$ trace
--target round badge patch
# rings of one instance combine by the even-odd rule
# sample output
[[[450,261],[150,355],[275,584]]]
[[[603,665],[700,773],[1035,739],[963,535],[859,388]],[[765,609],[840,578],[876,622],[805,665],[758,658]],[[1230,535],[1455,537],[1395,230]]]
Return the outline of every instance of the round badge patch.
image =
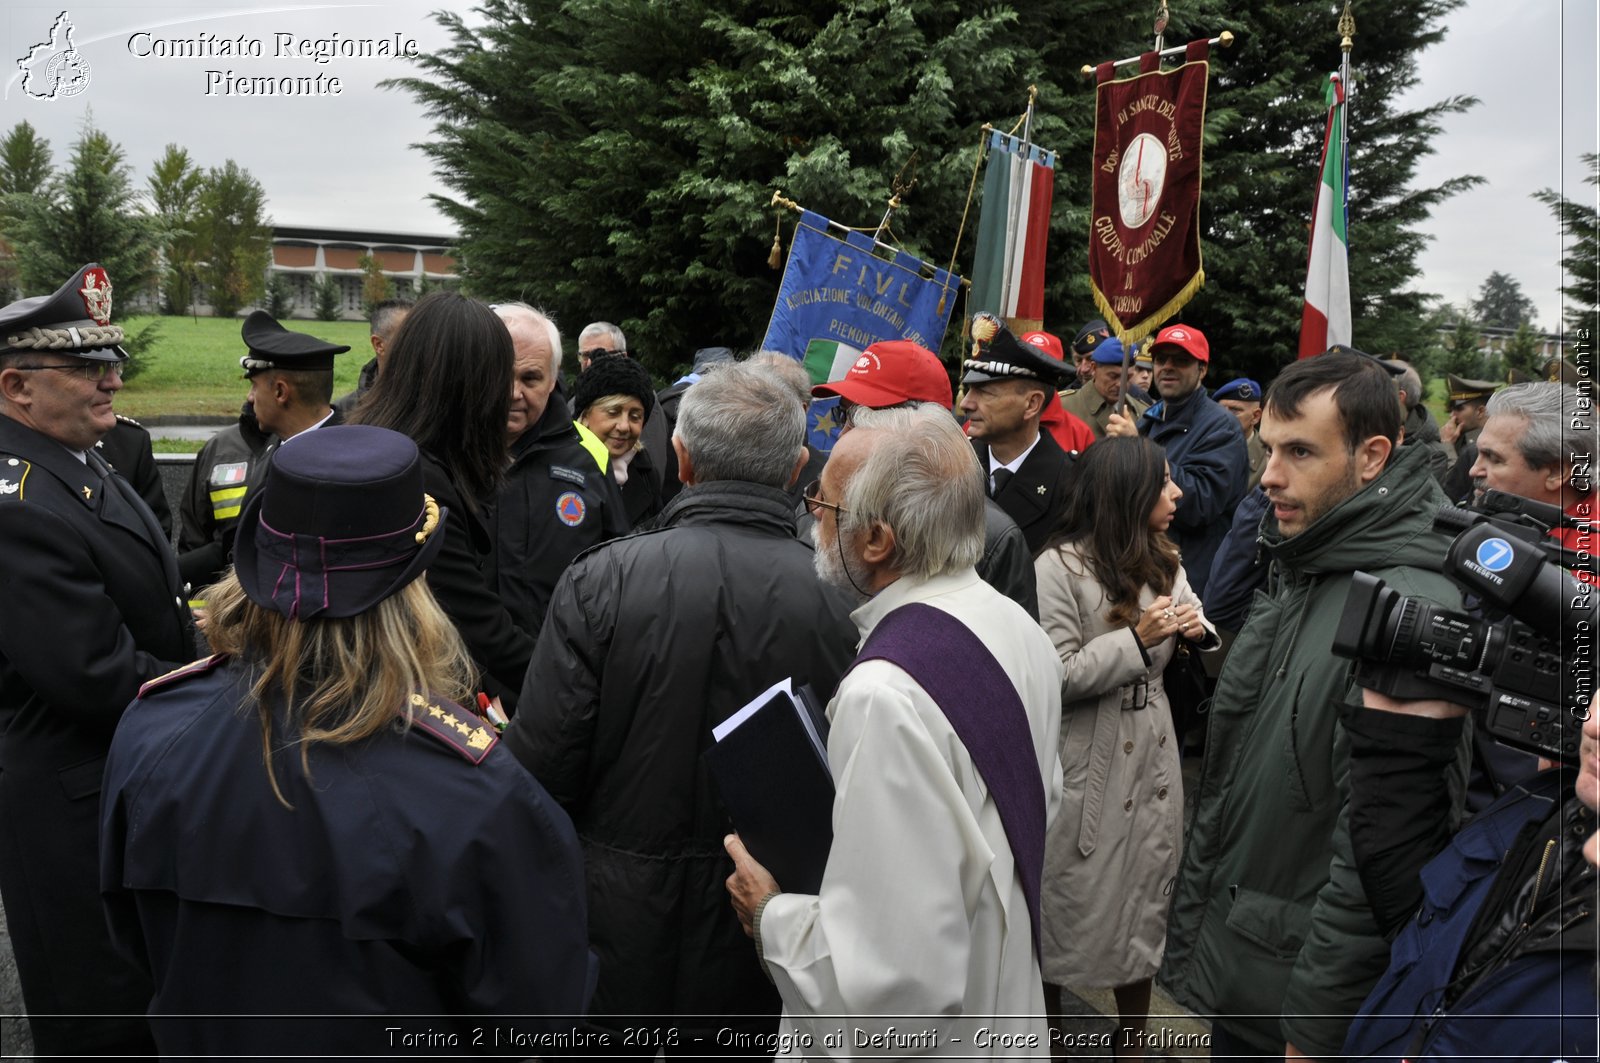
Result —
[[[578,527],[586,517],[586,505],[581,496],[574,492],[568,491],[560,495],[556,501],[556,515],[561,522],[570,527]]]

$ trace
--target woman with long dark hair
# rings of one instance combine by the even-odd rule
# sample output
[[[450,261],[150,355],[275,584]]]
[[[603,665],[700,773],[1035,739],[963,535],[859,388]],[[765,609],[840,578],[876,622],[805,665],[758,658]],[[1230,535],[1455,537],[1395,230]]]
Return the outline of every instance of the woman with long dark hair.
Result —
[[[428,572],[430,587],[459,631],[489,693],[510,701],[519,690],[534,646],[531,637],[517,625],[499,596],[496,578],[495,539],[488,515],[509,462],[507,423],[513,374],[513,344],[507,327],[487,305],[455,293],[439,292],[424,297],[410,311],[392,339],[382,371],[355,411],[352,421],[391,429],[411,438],[422,453],[426,491],[458,516],[447,531],[443,550]]]
[[[476,676],[459,636],[420,576],[436,560],[456,514],[426,495],[417,447],[398,434],[367,426],[334,426],[281,446],[266,481],[241,513],[234,566],[209,592],[208,638],[218,655],[146,684],[123,717],[107,759],[102,816],[103,893],[113,934],[150,970],[155,987],[148,1014],[162,1056],[204,1058],[366,1055],[419,1015],[450,1044],[468,1043],[477,1016],[575,1013],[584,1009],[590,980],[581,854],[570,820],[498,741],[490,724],[458,703],[472,696]],[[535,1028],[560,1029],[559,1019],[534,1020]]]
[[[1138,437],[1104,439],[1084,452],[1062,523],[1035,563],[1041,622],[1064,662],[1061,760],[1064,776],[1063,803],[1047,838],[1042,905],[1042,971],[1053,1025],[1059,1025],[1059,987],[1112,988],[1120,1015],[1119,1058],[1139,1058],[1153,978],[1164,953],[1168,897],[1179,864],[1183,817],[1181,762],[1161,676],[1182,638],[1208,650],[1218,642],[1184,573],[1177,549],[1166,533],[1183,493],[1172,481],[1162,447]]]

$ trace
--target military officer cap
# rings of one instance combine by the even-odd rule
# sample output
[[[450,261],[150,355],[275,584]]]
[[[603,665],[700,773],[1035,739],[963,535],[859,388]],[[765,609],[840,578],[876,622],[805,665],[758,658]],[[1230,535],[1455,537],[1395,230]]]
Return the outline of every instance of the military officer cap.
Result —
[[[1334,344],[1322,353],[1327,354],[1349,354],[1370,360],[1391,376],[1398,376],[1404,373],[1405,366],[1395,361],[1381,358],[1345,344]]]
[[[1513,385],[1536,382],[1538,378],[1520,369],[1514,368],[1510,368],[1507,372],[1506,384]]]
[[[1448,394],[1447,405],[1451,407],[1463,403],[1487,401],[1490,396],[1500,385],[1496,382],[1463,378],[1454,374],[1447,374]]]
[[[1583,378],[1576,365],[1566,358],[1552,357],[1542,365],[1542,372],[1545,380],[1551,382],[1557,382],[1577,387]]]
[[[1094,319],[1084,325],[1075,336],[1072,345],[1073,352],[1080,356],[1088,354],[1100,343],[1110,336],[1109,327],[1103,319]]]
[[[112,305],[112,285],[104,268],[97,263],[90,263],[80,268],[74,276],[51,295],[25,298],[0,309],[0,354],[37,353],[49,352],[91,360],[121,362],[129,357],[120,345],[124,338],[123,329],[110,324]]]
[[[259,372],[277,369],[295,371],[333,371],[333,356],[350,351],[350,346],[332,344],[306,334],[287,330],[265,311],[256,310],[246,318],[241,328],[241,337],[251,352],[239,360],[247,378]]]
[[[972,356],[964,361],[962,381],[965,385],[1012,379],[1036,380],[1051,388],[1059,387],[1074,375],[1073,370],[1033,345],[1019,341],[1006,326],[991,314],[981,313],[974,317],[971,328],[973,340]]]

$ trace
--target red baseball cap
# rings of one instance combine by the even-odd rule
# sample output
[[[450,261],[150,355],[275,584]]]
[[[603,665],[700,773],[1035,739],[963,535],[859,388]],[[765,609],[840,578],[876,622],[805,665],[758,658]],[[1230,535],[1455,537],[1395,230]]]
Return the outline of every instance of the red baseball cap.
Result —
[[[1203,363],[1209,363],[1209,345],[1204,335],[1199,330],[1187,325],[1173,325],[1161,330],[1149,346],[1149,353],[1153,357],[1160,346],[1172,346],[1176,347]]]
[[[1039,331],[1026,332],[1021,337],[1022,342],[1031,344],[1039,348],[1058,361],[1064,361],[1064,351],[1060,339],[1056,336],[1047,332]]]
[[[896,340],[874,343],[864,350],[844,378],[812,387],[812,396],[822,398],[836,396],[865,407],[880,408],[911,401],[937,402],[947,409],[952,408],[953,398],[950,380],[944,366],[933,352],[911,341]]]

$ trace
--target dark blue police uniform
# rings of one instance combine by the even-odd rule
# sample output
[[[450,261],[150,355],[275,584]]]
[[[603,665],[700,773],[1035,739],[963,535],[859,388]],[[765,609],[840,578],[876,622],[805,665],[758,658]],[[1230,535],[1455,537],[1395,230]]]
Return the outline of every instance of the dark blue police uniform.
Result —
[[[595,963],[587,947],[583,875],[577,839],[566,815],[476,716],[443,699],[416,697],[388,730],[353,744],[313,743],[303,768],[296,734],[277,715],[274,769],[290,810],[270,793],[257,714],[249,708],[252,668],[218,656],[146,685],[119,728],[107,763],[102,836],[102,889],[114,939],[148,966],[155,984],[150,1023],[164,1055],[415,1055],[395,1040],[395,1028],[425,1033],[432,1049],[491,1047],[495,1028],[548,1032],[573,1026],[550,1016],[582,1014],[594,982]],[[532,1016],[494,1023],[488,1016]]]

